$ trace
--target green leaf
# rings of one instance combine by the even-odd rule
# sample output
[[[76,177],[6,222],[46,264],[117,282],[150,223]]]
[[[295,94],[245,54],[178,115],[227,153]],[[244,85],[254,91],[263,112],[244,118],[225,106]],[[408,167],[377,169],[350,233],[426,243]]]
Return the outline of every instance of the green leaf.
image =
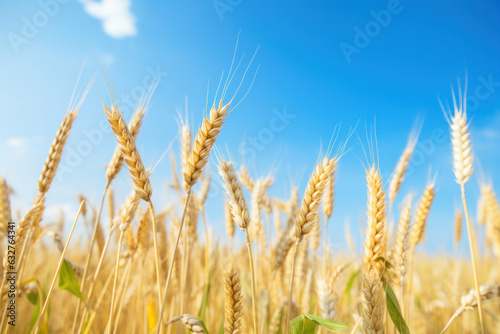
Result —
[[[30,328],[29,332],[31,332],[38,318],[39,312],[40,312],[40,308],[39,295],[35,293],[32,293],[28,294],[28,296],[29,301],[34,305],[35,305],[32,316],[31,317],[30,324]]]
[[[85,302],[79,286],[78,282],[71,266],[66,260],[64,260],[59,274],[59,288],[62,290],[66,290],[73,294],[84,302]]]
[[[387,308],[390,316],[395,326],[398,330],[400,334],[410,334],[409,329],[401,313],[400,305],[394,292],[392,288],[388,282],[385,285],[386,294]]]
[[[224,329],[225,319],[223,315],[225,314],[221,313],[222,315],[220,324],[218,332],[218,334],[224,334]]]
[[[347,324],[326,319],[310,314],[306,314],[305,317],[315,322],[322,327],[332,332],[341,331],[348,331],[349,329],[347,325]]]
[[[387,269],[393,268],[393,265],[383,257],[382,256],[375,258],[375,262],[380,261],[382,261],[384,264],[385,268],[389,268]]]
[[[209,332],[206,327],[203,321],[201,320],[200,319],[201,323],[201,324],[206,334],[209,334]]]
[[[252,295],[251,287],[250,286],[246,280],[244,276],[240,276],[241,284],[243,288],[247,293],[248,295]]]
[[[199,319],[203,320],[205,317],[206,309],[208,304],[208,300],[211,287],[212,276],[210,274],[210,277],[207,285],[206,286],[205,290],[200,307],[197,315]]]
[[[44,294],[43,293],[40,288],[39,281],[35,278],[31,278],[21,283],[21,287],[23,287],[32,282],[36,284],[37,288],[37,292],[28,293],[27,298],[31,304],[35,305],[31,318],[30,322],[30,326],[29,333],[32,330],[38,318],[39,313],[40,309],[40,294]]]
[[[359,271],[354,272],[349,279],[348,284],[347,282],[346,288],[344,292],[344,298],[347,299],[349,305],[350,303],[350,292],[352,289],[353,288],[355,279],[360,275],[361,271],[362,270],[357,270]]]
[[[317,330],[318,325],[315,321],[311,320],[304,315],[301,315],[291,320],[290,325],[290,333],[293,334],[315,334]]]
[[[283,318],[284,309],[282,306],[280,313],[280,318],[279,323],[278,330],[277,334],[282,334],[282,330]]]

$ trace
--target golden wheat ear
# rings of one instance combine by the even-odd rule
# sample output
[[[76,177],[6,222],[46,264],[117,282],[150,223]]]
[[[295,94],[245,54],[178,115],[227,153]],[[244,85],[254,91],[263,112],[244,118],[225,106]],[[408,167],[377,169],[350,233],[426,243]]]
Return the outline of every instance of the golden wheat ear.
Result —
[[[466,105],[467,83],[462,96],[460,81],[458,81],[459,96],[458,103],[456,99],[455,92],[452,87],[453,111],[447,102],[445,106],[440,99],[439,102],[450,128],[453,158],[453,170],[455,177],[457,183],[461,185],[467,183],[473,172],[473,162],[472,145],[470,139],[469,125],[467,116]]]
[[[253,61],[255,54],[250,61],[245,71],[238,87],[228,103],[224,104],[223,101],[236,71],[237,71],[239,64],[233,73],[231,73],[234,61],[234,57],[236,53],[236,47],[232,63],[223,88],[219,103],[215,103],[223,76],[222,74],[212,106],[208,114],[203,121],[201,127],[198,131],[190,153],[189,157],[183,166],[183,174],[184,180],[188,187],[192,187],[201,177],[204,166],[207,164],[210,153],[220,133],[228,115],[238,106],[248,93],[253,84],[253,80],[247,92],[239,102],[231,109],[229,108],[238,92],[246,76],[248,70]]]
[[[467,311],[475,310],[478,306],[478,300],[477,295],[474,289],[471,289],[468,294],[461,297],[461,305],[453,315],[445,327],[441,332],[441,334],[445,333],[449,328],[455,319],[459,317]],[[480,298],[483,303],[488,303],[500,300],[500,285],[481,285],[479,289],[480,293]]]
[[[81,73],[81,71],[79,77],[75,86],[75,90],[71,99],[69,108],[62,121],[57,131],[46,160],[38,182],[38,189],[41,194],[46,194],[49,189],[54,178],[66,143],[74,121],[75,120],[79,110],[89,91],[91,82],[88,84],[84,91],[77,94],[80,96],[77,102],[73,102],[74,95],[78,86]],[[82,66],[82,72],[83,70],[83,64]]]
[[[458,105],[453,87],[452,86],[453,113],[447,103],[445,108],[440,100],[440,103],[450,127],[453,161],[453,170],[456,182],[460,185],[461,194],[468,235],[469,247],[474,277],[474,282],[476,293],[480,296],[479,281],[476,259],[475,238],[473,235],[472,226],[470,221],[466,197],[465,185],[469,180],[473,172],[473,155],[466,109],[467,103],[467,78],[466,76],[464,90],[462,95],[460,80],[458,80]],[[481,333],[485,334],[481,298],[478,298],[477,302]]]
[[[242,303],[243,297],[241,289],[240,277],[232,265],[224,272],[224,285],[225,307],[225,318],[224,327],[225,333],[241,333],[243,329],[242,327],[243,317],[243,310]]]
[[[388,194],[389,205],[391,209],[392,206],[403,182],[411,160],[415,147],[417,143],[420,132],[422,126],[421,121],[417,120],[414,125],[402,154],[399,159],[391,178],[389,185]]]
[[[245,230],[250,223],[250,216],[243,191],[231,161],[221,161],[219,164],[219,173],[224,181],[224,187],[229,198],[233,219],[236,224],[241,230]]]
[[[378,149],[376,133],[376,125],[369,135],[366,127],[366,137],[368,145],[368,156],[360,138],[358,137],[363,149],[367,163],[363,165],[366,173],[367,191],[367,221],[366,236],[362,258],[362,292],[361,296],[362,304],[362,313],[363,325],[366,333],[381,333],[384,329],[384,314],[385,310],[384,295],[384,289],[382,280],[382,276],[385,269],[383,261],[379,261],[386,258],[387,240],[387,229],[386,196],[383,190],[383,183],[382,176],[378,167]]]

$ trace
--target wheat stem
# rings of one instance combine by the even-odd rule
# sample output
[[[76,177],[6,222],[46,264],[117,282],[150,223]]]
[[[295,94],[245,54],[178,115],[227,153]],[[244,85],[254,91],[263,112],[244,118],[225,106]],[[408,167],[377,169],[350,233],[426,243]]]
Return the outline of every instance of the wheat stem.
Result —
[[[61,268],[65,258],[66,252],[68,248],[69,244],[77,222],[83,207],[86,201],[82,201],[75,219],[70,232],[64,248],[61,255],[58,266],[55,273],[51,284],[47,292],[47,296],[44,303],[39,315],[38,316],[37,324],[34,330],[34,334],[39,333],[41,324],[42,321],[52,295],[53,290]]]
[[[159,304],[162,296],[161,291],[160,270],[158,251],[157,240],[157,238],[156,231],[157,233],[155,213],[151,199],[148,203],[148,207],[150,211],[151,215],[153,230],[153,237],[155,262],[156,276],[157,281],[158,299]]]
[[[161,326],[163,315],[165,308],[167,299],[168,289],[172,273],[178,246],[182,231],[182,230],[186,216],[186,213],[189,201],[192,194],[192,188],[190,185],[187,190],[187,194],[182,216],[173,251],[168,272],[163,294],[163,297],[156,327],[155,333],[159,334]]]
[[[119,268],[119,264],[121,252],[121,248],[124,237],[124,232],[125,231],[121,230],[120,237],[118,244],[118,248],[115,267],[113,286],[110,310],[109,322],[107,323],[109,324],[108,333],[112,333],[112,327],[113,317],[114,305],[117,281]]]
[[[251,272],[251,289],[252,299],[253,319],[254,333],[256,334],[258,333],[257,320],[257,311],[256,288],[256,284],[254,267],[252,250],[251,245],[248,229],[245,229],[246,237],[246,243],[249,256],[249,260]]]
[[[116,333],[119,323],[119,321],[124,302],[125,297],[127,289],[128,289],[128,284],[130,280],[130,275],[132,271],[134,263],[133,258],[132,256],[129,261],[130,262],[129,267],[130,268],[127,272],[124,278],[124,284],[122,289],[121,296],[119,303],[115,321],[114,328],[114,333]]]
[[[86,280],[89,267],[92,255],[94,243],[96,239],[100,218],[103,207],[105,196],[110,185],[110,182],[108,181],[103,191],[99,208],[94,225],[89,248],[87,256],[81,283],[81,291],[83,292],[85,288],[86,284]],[[81,299],[79,299],[77,305],[75,313],[73,322],[72,331],[73,333],[75,331],[79,313],[81,305]]]
[[[109,232],[107,237],[97,266],[95,270],[88,294],[86,299],[87,303],[79,325],[78,333],[81,333],[83,328],[84,322],[88,312],[90,301],[93,295],[94,287],[101,270],[105,255],[110,243],[112,235],[116,227],[116,224],[114,224]]]
[[[294,249],[290,279],[290,284],[288,302],[287,312],[286,325],[286,329],[285,334],[289,334],[290,324],[292,312],[292,303],[293,291],[294,275],[296,260],[298,247],[302,239],[302,237],[298,237],[296,240]]]
[[[465,183],[461,183],[461,191],[462,199],[466,221],[466,222],[471,259],[472,263],[474,279],[475,288],[477,296],[478,308],[479,317],[481,329],[481,333],[485,334],[482,312],[482,304],[480,292],[479,287],[479,281],[478,277],[476,260],[474,240],[472,233],[472,228],[470,220],[469,215],[466,199],[465,190]]]

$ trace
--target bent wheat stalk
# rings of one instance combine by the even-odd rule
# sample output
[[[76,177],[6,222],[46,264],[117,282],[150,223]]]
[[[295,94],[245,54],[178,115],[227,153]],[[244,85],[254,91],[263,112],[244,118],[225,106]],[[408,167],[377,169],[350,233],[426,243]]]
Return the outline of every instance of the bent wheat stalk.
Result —
[[[143,200],[148,203],[148,207],[151,212],[153,231],[154,250],[155,260],[156,274],[158,297],[158,302],[160,302],[162,293],[161,293],[160,270],[158,252],[156,233],[156,226],[152,201],[152,188],[149,177],[150,172],[144,167],[142,160],[135,143],[134,135],[130,131],[117,107],[113,105],[110,110],[106,105],[103,105],[105,113],[112,130],[115,134],[124,160],[127,165],[137,195]]]
[[[229,197],[229,202],[234,221],[241,230],[245,232],[246,242],[250,265],[251,273],[251,291],[252,297],[253,319],[254,333],[257,333],[258,328],[257,315],[256,284],[252,250],[250,237],[248,229],[251,219],[241,185],[235,171],[231,161],[221,161],[219,164],[219,173],[222,177],[224,181],[224,187],[226,192]]]
[[[441,334],[445,333],[451,325],[454,320],[461,316],[464,312],[468,311],[472,311],[478,307],[478,299],[474,289],[471,289],[467,295],[461,297],[461,305],[453,315],[445,327],[441,332]],[[500,300],[500,285],[480,285],[480,292],[481,300],[485,303],[487,303],[495,301]]]

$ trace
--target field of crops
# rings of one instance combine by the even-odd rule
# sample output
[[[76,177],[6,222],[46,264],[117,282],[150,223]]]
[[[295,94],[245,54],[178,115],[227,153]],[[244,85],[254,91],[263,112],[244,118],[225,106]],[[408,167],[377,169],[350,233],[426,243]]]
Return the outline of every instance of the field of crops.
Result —
[[[307,188],[301,191],[292,183],[290,192],[276,198],[268,194],[278,170],[264,170],[253,176],[242,162],[232,160],[217,140],[231,114],[239,112],[237,99],[226,94],[244,95],[232,80],[234,66],[223,78],[204,115],[194,114],[201,126],[195,130],[186,117],[179,122],[178,142],[180,157],[170,153],[173,174],[165,181],[177,200],[167,203],[155,202],[154,190],[165,185],[149,182],[154,167],[145,166],[136,143],[154,90],[154,85],[138,106],[131,119],[124,119],[107,70],[102,70],[109,94],[103,94],[102,117],[107,119],[116,145],[103,172],[107,181],[100,202],[91,203],[81,194],[79,211],[70,217],[62,215],[57,221],[46,221],[43,214],[47,206],[57,207],[59,203],[45,202],[74,122],[92,83],[76,97],[61,122],[37,184],[37,192],[29,209],[18,217],[11,210],[10,197],[16,186],[0,177],[0,225],[3,275],[0,305],[1,333],[180,333],[186,330],[196,333],[322,333],[341,331],[352,333],[500,333],[500,206],[491,183],[474,177],[474,150],[470,139],[465,88],[460,85],[448,103],[441,106],[449,124],[450,147],[457,194],[463,200],[455,214],[455,231],[449,231],[456,244],[465,243],[470,249],[467,258],[427,255],[423,250],[428,215],[439,192],[434,174],[422,182],[422,192],[415,195],[400,193],[419,135],[420,124],[416,124],[392,174],[383,179],[379,167],[376,138],[363,139],[365,129],[353,129],[346,138],[334,141],[323,152],[317,142],[318,159],[309,163]],[[363,219],[365,234],[361,253],[354,247],[349,232],[344,235],[349,249],[332,251],[326,236],[340,227],[330,224],[336,198],[344,194],[335,192],[336,170],[349,150],[351,141],[361,141],[366,153],[358,152],[366,171],[366,213]],[[225,189],[225,205],[215,209],[225,213],[225,238],[215,238],[207,216],[206,198],[215,182]],[[127,174],[131,181],[130,191],[123,203],[116,203],[113,182],[119,173]],[[468,201],[468,187],[480,187],[480,203]],[[475,232],[479,227],[486,230],[485,246]],[[211,160],[218,171],[207,172]],[[251,87],[250,80],[243,75],[242,82]],[[472,217],[468,210],[473,208],[479,215]],[[76,224],[88,226],[74,232]],[[481,245],[486,249],[482,257],[478,250]]]

